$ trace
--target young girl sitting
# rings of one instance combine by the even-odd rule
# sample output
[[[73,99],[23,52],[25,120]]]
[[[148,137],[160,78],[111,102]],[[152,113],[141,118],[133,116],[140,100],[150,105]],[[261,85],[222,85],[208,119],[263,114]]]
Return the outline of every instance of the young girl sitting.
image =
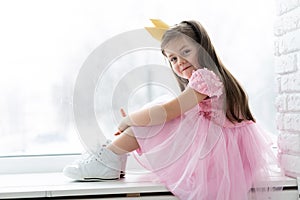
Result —
[[[122,165],[124,161],[124,154],[135,150],[140,155],[136,157],[143,166],[157,175],[162,183],[175,195],[181,199],[208,200],[212,199],[241,200],[248,199],[248,193],[258,180],[268,178],[270,170],[270,161],[276,161],[264,132],[258,127],[248,105],[247,96],[240,84],[225,67],[217,55],[208,35],[202,25],[195,21],[184,21],[165,31],[161,40],[161,49],[163,54],[168,60],[181,89],[182,93],[178,97],[166,102],[156,104],[127,115],[123,112],[123,119],[119,125],[119,136],[109,145],[101,148],[93,161],[68,166],[63,170],[66,175],[77,180],[98,179],[119,179]]]

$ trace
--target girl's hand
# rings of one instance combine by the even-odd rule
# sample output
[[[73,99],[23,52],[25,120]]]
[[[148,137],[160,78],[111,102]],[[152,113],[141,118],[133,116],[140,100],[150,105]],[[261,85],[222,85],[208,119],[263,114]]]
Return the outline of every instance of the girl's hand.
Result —
[[[125,122],[128,121],[126,112],[125,112],[123,108],[120,109],[121,115],[123,118],[118,127],[119,131],[113,135],[115,135],[115,136],[119,135],[130,126]]]

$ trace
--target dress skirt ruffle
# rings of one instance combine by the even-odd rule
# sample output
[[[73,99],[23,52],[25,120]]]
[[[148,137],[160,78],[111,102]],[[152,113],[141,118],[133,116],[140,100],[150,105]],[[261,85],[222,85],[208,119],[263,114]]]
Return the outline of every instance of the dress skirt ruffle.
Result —
[[[218,126],[205,117],[201,116],[196,118],[190,112],[188,114],[159,126],[141,127],[132,127],[140,147],[137,151],[136,158],[142,166],[156,174],[161,182],[175,195],[181,199],[186,200],[190,199],[201,200],[208,200],[212,199],[225,200],[241,200],[248,199],[250,189],[255,186],[256,181],[263,180],[267,180],[270,176],[270,163],[276,163],[276,158],[273,153],[264,132],[255,123],[249,122],[233,128],[227,128]],[[213,138],[208,134],[214,134]]]

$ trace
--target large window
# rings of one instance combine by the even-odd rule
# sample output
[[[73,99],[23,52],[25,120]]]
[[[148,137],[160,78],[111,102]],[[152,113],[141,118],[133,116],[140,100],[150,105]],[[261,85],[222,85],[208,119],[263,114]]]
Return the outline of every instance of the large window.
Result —
[[[255,116],[264,128],[276,135],[274,102],[275,94],[273,63],[273,25],[274,9],[273,0],[259,1],[245,1],[230,0],[225,2],[216,0],[210,1],[188,0],[178,4],[173,1],[148,1],[132,0],[128,1],[64,0],[60,1],[46,0],[2,0],[0,4],[0,83],[0,156],[48,155],[80,153],[83,149],[77,134],[73,113],[73,94],[75,81],[79,71],[87,57],[100,45],[107,40],[117,34],[150,25],[149,18],[160,18],[171,25],[184,20],[194,19],[200,21],[206,28],[219,55],[227,67],[238,79],[249,94],[250,104]],[[158,85],[151,85],[149,90],[145,87],[135,93],[136,102],[129,102],[129,110],[134,109],[166,91],[160,90]],[[139,65],[141,57],[138,52],[116,61],[113,65],[119,65],[115,70],[119,71],[123,67]],[[156,64],[167,65],[159,53],[150,50],[142,55],[150,55],[147,62]],[[115,123],[105,123],[105,131],[115,131]],[[145,79],[151,81],[151,72],[145,74]],[[104,113],[96,113],[100,120]],[[98,111],[105,112],[101,108],[96,106]]]

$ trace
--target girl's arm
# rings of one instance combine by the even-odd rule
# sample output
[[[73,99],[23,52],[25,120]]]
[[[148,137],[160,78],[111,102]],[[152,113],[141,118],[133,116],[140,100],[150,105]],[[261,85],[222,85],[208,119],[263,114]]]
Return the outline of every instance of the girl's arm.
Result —
[[[202,94],[187,86],[187,89],[181,93],[178,97],[164,104],[159,105],[155,105],[149,108],[143,109],[133,113],[124,118],[119,126],[119,130],[122,132],[123,131],[130,126],[149,126],[162,124],[171,120],[179,116],[189,110],[195,106],[200,102],[208,96],[203,94]]]

